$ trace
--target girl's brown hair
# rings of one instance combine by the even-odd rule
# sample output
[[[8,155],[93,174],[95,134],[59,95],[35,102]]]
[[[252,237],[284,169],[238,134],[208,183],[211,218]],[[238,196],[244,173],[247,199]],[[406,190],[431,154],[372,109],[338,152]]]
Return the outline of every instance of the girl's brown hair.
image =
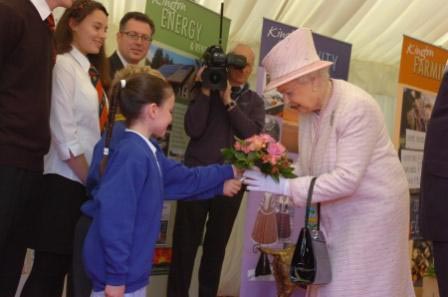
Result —
[[[96,10],[103,11],[107,17],[108,13],[105,7],[99,2],[92,0],[76,0],[70,8],[66,9],[58,23],[54,34],[56,46],[56,50],[58,54],[63,54],[72,50],[73,32],[69,24],[71,19],[80,24],[85,18]],[[91,64],[98,70],[103,87],[107,90],[110,85],[110,78],[109,63],[105,54],[105,48],[103,44],[98,54],[88,54],[87,56]]]
[[[165,100],[174,94],[173,90],[170,84],[161,76],[159,72],[148,67],[129,66],[117,73],[113,82],[111,89],[109,117],[106,132],[103,154],[103,158],[100,163],[100,176],[102,176],[107,165],[112,132],[118,108],[120,109],[120,113],[124,115],[127,126],[131,125],[140,115],[144,105],[154,103],[159,106],[163,104]]]

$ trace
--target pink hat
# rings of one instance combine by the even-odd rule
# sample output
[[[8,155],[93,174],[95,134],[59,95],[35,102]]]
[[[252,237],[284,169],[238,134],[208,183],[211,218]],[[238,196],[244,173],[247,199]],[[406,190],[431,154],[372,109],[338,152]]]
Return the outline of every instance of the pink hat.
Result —
[[[300,28],[290,33],[290,34],[285,38],[276,44],[265,57],[262,62],[263,65],[270,76],[270,80],[265,89],[267,91],[275,88],[292,80],[300,77],[323,68],[328,67],[333,64],[332,62],[322,61],[317,54],[314,44],[311,30],[307,28]]]

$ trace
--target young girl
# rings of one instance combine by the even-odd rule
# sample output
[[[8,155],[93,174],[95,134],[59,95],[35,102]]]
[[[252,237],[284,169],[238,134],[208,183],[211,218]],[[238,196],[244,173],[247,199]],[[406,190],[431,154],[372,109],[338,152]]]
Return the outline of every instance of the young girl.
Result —
[[[93,296],[146,296],[146,289],[149,279],[155,243],[159,233],[161,212],[164,199],[180,199],[193,196],[205,198],[220,194],[231,196],[239,191],[241,183],[236,180],[223,181],[234,177],[234,169],[229,165],[215,165],[197,168],[188,168],[177,162],[165,157],[154,140],[149,141],[150,137],[162,137],[171,121],[174,104],[174,94],[170,85],[161,78],[145,73],[140,73],[121,80],[113,85],[111,100],[111,119],[118,105],[126,120],[126,130],[119,124],[114,128],[113,137],[119,137],[119,141],[110,156],[110,160],[103,163],[105,170],[99,185],[92,193],[94,200],[83,206],[83,211],[93,219],[84,243],[84,260],[87,272],[93,283]],[[107,156],[110,138],[106,136],[105,151]],[[94,158],[92,164],[98,163]]]
[[[107,84],[108,71],[106,58],[104,52],[104,44],[107,30],[108,14],[103,5],[98,2],[90,0],[77,0],[64,13],[56,28],[55,39],[58,56],[53,71],[53,77],[50,120],[51,135],[52,139],[49,151],[44,160],[44,191],[37,214],[35,250],[34,264],[21,296],[61,297],[65,278],[70,268],[73,243],[74,227],[80,215],[80,205],[87,200],[85,183],[94,146],[100,138],[100,112],[107,108],[106,98],[100,95],[99,83]],[[94,67],[96,72],[95,86],[91,76]]]

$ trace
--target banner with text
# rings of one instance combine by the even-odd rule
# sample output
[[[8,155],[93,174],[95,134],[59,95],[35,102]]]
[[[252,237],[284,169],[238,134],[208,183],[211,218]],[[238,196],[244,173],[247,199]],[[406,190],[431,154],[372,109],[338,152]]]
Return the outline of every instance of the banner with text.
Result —
[[[413,247],[411,264],[414,283],[417,287],[422,286],[422,280],[432,260],[432,255],[428,242],[422,240],[419,229],[419,195],[421,170],[426,132],[434,104],[436,95],[442,78],[448,56],[448,51],[438,47],[404,35],[403,40],[399,74],[399,82],[397,90],[397,103],[395,133],[394,141],[400,150],[400,159],[407,176],[410,188],[411,197],[410,206],[410,239],[413,239]]]
[[[407,36],[403,36],[403,41],[400,66],[399,79],[399,83],[408,85],[420,89],[435,93],[437,93],[442,77],[448,57],[448,52],[447,50]]]
[[[171,127],[164,138],[159,140],[159,144],[168,157],[182,161],[189,139],[184,130],[184,115],[187,109],[191,89],[196,71],[200,65],[200,58],[209,45],[217,45],[219,41],[220,15],[191,1],[183,0],[147,0],[145,12],[155,22],[155,40],[152,44],[147,57],[153,68],[159,70],[171,84],[176,94],[176,98]],[[165,201],[161,223],[161,228],[154,259],[154,270],[151,274],[166,274],[171,258],[171,235],[174,224],[174,203]],[[225,51],[231,21],[228,18],[223,18],[222,27],[222,46]]]
[[[191,1],[179,0],[147,0],[146,9],[146,14],[150,16],[155,23],[156,29],[156,40],[161,43],[190,54],[196,57],[201,56],[209,45],[218,44],[220,24],[220,20],[219,15],[212,11]],[[225,51],[227,42],[227,37],[229,33],[230,21],[228,18],[223,18],[222,26],[223,32],[222,46]]]

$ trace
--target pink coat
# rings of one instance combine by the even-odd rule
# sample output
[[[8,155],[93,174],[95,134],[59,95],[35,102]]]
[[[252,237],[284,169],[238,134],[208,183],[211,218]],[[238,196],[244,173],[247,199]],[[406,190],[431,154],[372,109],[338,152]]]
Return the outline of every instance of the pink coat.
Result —
[[[411,275],[408,245],[410,202],[408,184],[402,167],[388,135],[380,109],[372,97],[362,90],[346,82],[339,80],[333,80],[333,93],[326,108],[318,114],[314,113],[304,114],[300,116],[299,147],[299,158],[297,164],[297,173],[300,177],[291,181],[290,187],[294,203],[301,208],[305,205],[311,175],[318,176],[312,201],[321,202],[321,227],[327,239],[332,268],[333,278],[330,284],[322,286],[311,286],[306,296],[313,297],[414,297]]]

